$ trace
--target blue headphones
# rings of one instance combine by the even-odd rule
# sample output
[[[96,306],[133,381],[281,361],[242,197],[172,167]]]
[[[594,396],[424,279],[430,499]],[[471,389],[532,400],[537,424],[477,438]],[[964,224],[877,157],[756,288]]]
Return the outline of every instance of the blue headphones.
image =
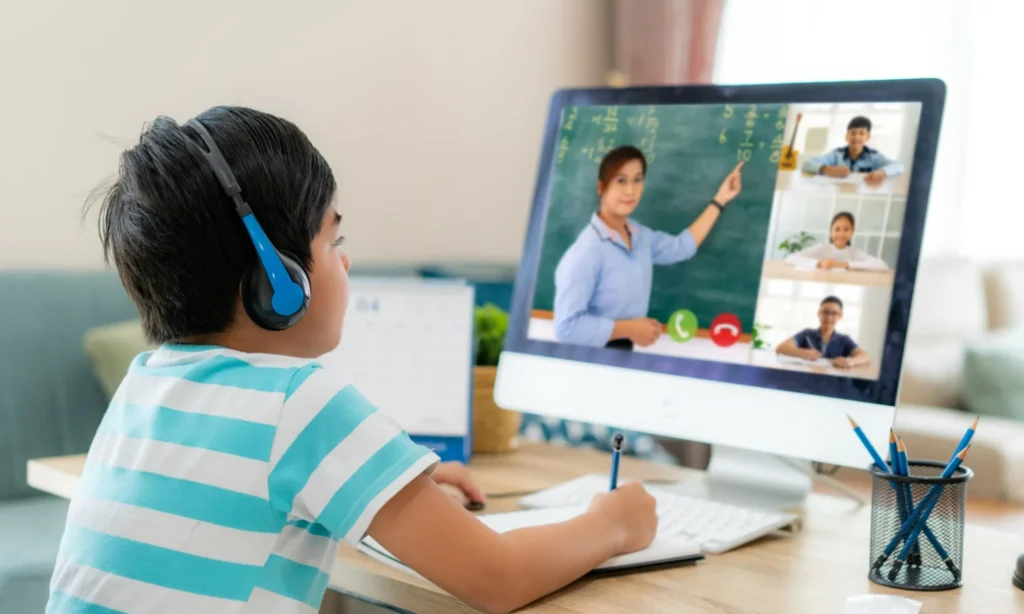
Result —
[[[241,286],[242,301],[247,314],[258,325],[267,330],[280,331],[295,325],[305,314],[309,303],[310,287],[308,275],[301,265],[293,258],[276,250],[256,219],[248,204],[243,200],[238,182],[209,132],[197,119],[190,119],[185,125],[192,128],[202,139],[206,146],[203,153],[222,187],[235,203],[235,208],[251,238],[258,256],[259,264],[249,267],[244,273]]]

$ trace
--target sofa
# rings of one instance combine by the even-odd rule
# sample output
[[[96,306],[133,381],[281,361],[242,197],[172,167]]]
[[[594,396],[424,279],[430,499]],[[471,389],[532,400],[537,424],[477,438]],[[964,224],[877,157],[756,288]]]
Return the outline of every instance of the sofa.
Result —
[[[968,496],[1024,503],[1024,262],[1002,262],[983,265],[959,257],[932,257],[920,264],[908,336],[894,429],[905,439],[912,458],[947,459],[976,415],[981,418],[965,463],[975,473],[968,486]]]
[[[67,501],[32,489],[26,484],[26,462],[33,458],[86,452],[106,407],[106,399],[82,343],[88,329],[138,316],[115,274],[104,272],[22,272],[0,272],[0,614],[42,613],[48,594],[48,586],[66,517]]]

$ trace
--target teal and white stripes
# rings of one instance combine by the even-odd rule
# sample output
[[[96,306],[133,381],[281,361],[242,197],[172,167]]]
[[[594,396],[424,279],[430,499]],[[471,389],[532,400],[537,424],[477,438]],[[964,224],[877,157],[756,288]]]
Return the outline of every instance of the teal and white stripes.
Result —
[[[342,539],[357,544],[379,509],[415,476],[430,469],[439,459],[427,449],[413,443],[397,423],[377,411],[364,397],[313,362],[279,356],[246,354],[215,347],[166,346],[137,358],[112,402],[90,449],[86,470],[73,499],[55,573],[47,612],[101,614],[116,612],[316,613]]]

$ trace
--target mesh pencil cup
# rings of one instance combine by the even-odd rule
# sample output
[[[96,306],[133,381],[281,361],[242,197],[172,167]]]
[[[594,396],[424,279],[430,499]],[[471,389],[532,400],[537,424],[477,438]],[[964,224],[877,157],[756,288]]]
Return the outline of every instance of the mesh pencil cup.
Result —
[[[872,465],[872,499],[870,539],[869,579],[877,584],[900,589],[930,591],[954,589],[962,585],[963,542],[966,511],[967,484],[974,472],[962,465],[947,478],[940,477],[947,464],[922,460],[909,462],[910,476],[900,476],[882,473]]]

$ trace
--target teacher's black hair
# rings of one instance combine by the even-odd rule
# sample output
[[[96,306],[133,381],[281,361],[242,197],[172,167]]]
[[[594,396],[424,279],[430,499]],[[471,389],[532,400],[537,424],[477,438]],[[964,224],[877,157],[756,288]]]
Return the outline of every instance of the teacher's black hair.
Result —
[[[84,214],[99,200],[99,231],[106,263],[114,262],[124,288],[137,307],[147,340],[154,343],[182,341],[191,337],[222,333],[235,320],[243,270],[257,262],[256,250],[231,201],[203,156],[198,134],[161,115],[144,129],[136,145],[121,153],[117,177],[106,190],[96,190],[86,204]],[[297,126],[273,115],[242,107],[214,107],[196,117],[208,128],[240,183],[243,196],[275,247],[291,256],[309,270],[312,258],[312,240],[320,232],[337,187],[329,164]]]
[[[633,160],[639,160],[641,164],[643,174],[646,175],[647,167],[647,163],[646,158],[641,150],[631,145],[625,145],[613,149],[606,153],[600,164],[598,174],[598,178],[602,185],[606,185],[625,164]]]

